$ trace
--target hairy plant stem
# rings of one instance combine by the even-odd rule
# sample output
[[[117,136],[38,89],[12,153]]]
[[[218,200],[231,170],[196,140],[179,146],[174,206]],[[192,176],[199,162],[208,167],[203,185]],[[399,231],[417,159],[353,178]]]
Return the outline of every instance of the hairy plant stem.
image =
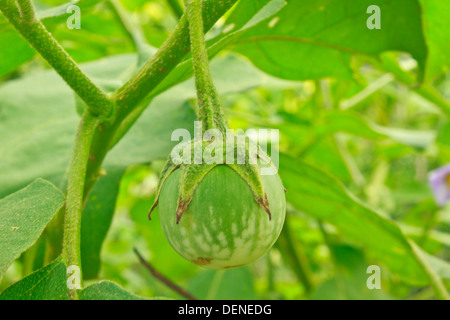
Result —
[[[66,82],[84,101],[88,106],[90,111],[95,115],[106,119],[112,116],[113,112],[113,103],[104,92],[93,83],[88,76],[84,74],[74,60],[68,54],[56,40],[46,29],[44,25],[37,19],[32,4],[30,0],[18,0],[19,10],[19,17],[17,14],[16,8],[12,5],[13,1],[0,1],[0,8],[5,16],[15,28],[27,41],[55,70]]]
[[[101,168],[102,163],[108,151],[127,131],[136,120],[139,115],[144,111],[148,104],[141,104],[145,102],[144,98],[151,97],[153,92],[158,86],[168,75],[183,59],[190,52],[189,31],[187,18],[185,12],[180,20],[176,28],[165,42],[145,65],[113,95],[113,99],[116,105],[116,113],[115,122],[111,124],[104,123],[99,127],[93,140],[92,150],[88,168],[85,195],[87,195],[96,181]],[[203,0],[203,21],[205,30],[209,30],[219,18],[227,12],[238,0]],[[128,123],[125,127],[121,124]],[[116,134],[119,129],[120,135]]]
[[[70,163],[68,183],[66,198],[66,207],[64,223],[63,248],[63,256],[67,266],[75,265],[81,269],[81,256],[80,252],[81,234],[81,219],[83,208],[83,200],[85,188],[85,181],[88,162],[92,140],[95,132],[100,122],[98,118],[88,111],[86,111],[81,120],[78,129],[72,154],[72,158]],[[77,294],[76,289],[69,291],[70,299],[77,299]]]
[[[202,10],[202,0],[185,0],[186,11],[189,23],[192,60],[199,107],[199,120],[203,122],[203,130],[214,129],[218,129],[222,132],[225,133],[227,127],[218,93],[213,82],[209,67],[209,61],[204,36],[204,32]]]

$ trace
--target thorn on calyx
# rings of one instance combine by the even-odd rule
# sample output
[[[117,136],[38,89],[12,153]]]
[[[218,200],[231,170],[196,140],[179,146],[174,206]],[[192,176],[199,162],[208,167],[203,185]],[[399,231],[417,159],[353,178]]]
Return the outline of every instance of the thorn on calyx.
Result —
[[[157,205],[158,204],[158,200],[155,200],[155,202],[150,209],[148,214],[148,218],[151,222],[151,214]]]
[[[186,210],[190,202],[190,200],[182,200],[181,196],[178,201],[178,204],[176,214],[177,223],[178,225],[181,218]]]

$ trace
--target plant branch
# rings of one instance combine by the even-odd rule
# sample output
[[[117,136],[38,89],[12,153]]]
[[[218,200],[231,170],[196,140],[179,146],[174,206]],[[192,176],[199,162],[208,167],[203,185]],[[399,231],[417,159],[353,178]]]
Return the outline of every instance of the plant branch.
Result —
[[[86,173],[92,139],[96,129],[100,122],[100,120],[87,110],[83,116],[80,122],[75,140],[69,172],[66,200],[66,207],[64,224],[63,247],[63,256],[68,266],[75,265],[81,269],[80,239],[81,221]],[[77,294],[76,289],[70,291],[70,299],[77,299]]]
[[[117,117],[120,121],[130,114],[142,100],[152,92],[182,60],[190,50],[189,33],[189,29],[186,14],[183,14],[177,26],[171,35],[151,59],[126,83],[118,90],[114,96],[118,108]],[[204,0],[203,5],[203,19],[205,30],[209,30],[219,18],[235,4],[239,0]]]
[[[111,126],[100,126],[101,130],[97,130],[96,134],[93,141],[92,152],[88,168],[85,195],[87,195],[97,179],[102,163],[110,147],[117,143],[148,105],[142,103],[148,100],[152,93],[167,76],[182,60],[190,50],[188,21],[185,13],[172,34],[150,60],[126,83],[114,94],[113,99],[117,106],[117,111],[115,121]],[[209,30],[219,18],[235,4],[239,0],[204,0],[203,18],[205,30]],[[116,135],[117,129],[121,130],[120,134]],[[121,125],[127,123],[125,127]],[[207,10],[208,14],[204,14]]]
[[[11,1],[0,1],[0,8],[5,16],[15,28],[31,45],[55,70],[66,82],[84,101],[88,106],[90,111],[97,116],[107,118],[111,116],[113,112],[113,104],[105,93],[96,86],[81,70],[75,62],[55,39],[46,29],[44,25],[36,18],[33,6],[30,0],[18,0],[20,12],[20,19],[17,15],[16,11],[12,8]]]
[[[134,251],[142,264],[147,268],[154,277],[163,283],[168,287],[177,293],[189,300],[197,300],[193,295],[170,280],[156,270],[149,262],[145,260],[136,248],[135,247]]]
[[[202,10],[202,0],[186,0],[186,11],[189,23],[190,38],[191,46],[192,60],[198,99],[199,109],[199,120],[204,123],[203,130],[206,130],[215,128],[225,132],[227,127],[218,93],[213,82],[209,67],[209,61],[204,36],[204,32]]]

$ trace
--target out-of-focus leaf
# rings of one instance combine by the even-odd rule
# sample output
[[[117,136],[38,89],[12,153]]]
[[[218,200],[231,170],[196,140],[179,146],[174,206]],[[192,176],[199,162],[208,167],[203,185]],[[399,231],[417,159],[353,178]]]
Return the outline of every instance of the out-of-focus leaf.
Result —
[[[383,0],[363,0],[359,1],[347,0],[323,0],[313,1],[291,0],[270,22],[261,24],[245,33],[237,42],[233,49],[249,57],[254,64],[263,70],[275,76],[287,79],[315,79],[328,76],[351,79],[352,73],[350,66],[350,59],[352,55],[377,55],[385,51],[404,51],[410,53],[419,63],[421,77],[425,68],[427,53],[427,49],[421,27],[421,15],[419,3],[415,0],[399,0],[395,1]],[[367,26],[367,20],[370,15],[365,13],[370,5],[378,5],[381,10],[381,29],[370,30]]]
[[[432,80],[436,77],[450,70],[450,55],[447,53],[450,52],[450,34],[448,31],[450,27],[449,15],[450,11],[450,1],[430,0],[420,0],[422,7],[423,27],[428,49],[427,71],[426,76],[427,80]]]
[[[336,268],[336,276],[321,283],[320,283],[311,296],[312,300],[362,300],[387,299],[391,298],[383,291],[383,284],[381,290],[372,290],[368,289],[366,282],[370,274],[367,274],[367,267],[370,265],[366,262],[362,251],[347,245],[339,244],[335,244],[330,247],[335,258]]]
[[[19,255],[34,244],[39,237],[46,226],[58,211],[64,205],[64,195],[54,186],[50,183],[44,180],[38,179],[23,189],[0,200],[0,279],[8,267]]]
[[[37,10],[36,13],[37,17],[41,20],[45,19],[58,17],[70,14],[66,11],[70,6],[78,4],[79,0],[72,0],[72,1],[61,4],[61,5],[41,10]]]
[[[0,300],[68,300],[68,290],[66,282],[66,267],[61,258],[58,259],[46,266],[38,270],[9,287],[0,294]]]
[[[4,24],[0,21],[0,77],[14,70],[22,64],[30,59],[34,56],[35,52],[26,41],[22,38],[18,32],[8,25]]]
[[[437,140],[439,142],[449,147],[450,147],[450,122],[444,125],[439,132],[439,134]]]
[[[81,255],[83,274],[85,279],[95,278],[98,274],[100,267],[100,254],[103,242],[109,229],[113,217],[117,195],[119,191],[119,185],[121,177],[126,168],[123,167],[106,168],[106,175],[100,178],[91,192],[83,212],[83,216],[81,228]]]
[[[1,161],[0,174],[2,181],[0,188],[0,196],[8,194],[22,187],[38,177],[46,178],[60,188],[65,186],[65,171],[69,164],[76,129],[79,118],[76,113],[73,94],[68,86],[53,72],[47,71],[37,73],[21,79],[7,82],[0,89],[0,119],[2,124],[0,128],[0,157]],[[88,74],[97,74],[101,77],[117,78],[134,61],[133,56],[127,55],[102,60],[88,64],[84,68]]]
[[[153,298],[151,299],[143,297],[138,296],[131,293],[122,288],[118,285],[113,282],[109,281],[100,281],[100,282],[89,286],[79,292],[79,298],[82,300],[162,300],[165,298]]]
[[[298,209],[314,217],[331,224],[335,225],[344,236],[363,245],[387,267],[394,274],[406,282],[415,285],[424,285],[428,284],[428,279],[417,259],[407,239],[396,224],[380,215],[363,204],[352,195],[335,179],[312,167],[285,155],[280,155],[280,174],[287,191],[287,200]],[[450,266],[442,261],[444,266],[435,271],[442,277],[446,277]]]
[[[209,300],[213,299],[218,300],[239,300],[243,299],[248,300],[256,299],[256,295],[254,290],[253,279],[249,270],[244,267],[222,271],[204,270],[195,277],[192,280],[188,286],[188,289],[196,298]]]

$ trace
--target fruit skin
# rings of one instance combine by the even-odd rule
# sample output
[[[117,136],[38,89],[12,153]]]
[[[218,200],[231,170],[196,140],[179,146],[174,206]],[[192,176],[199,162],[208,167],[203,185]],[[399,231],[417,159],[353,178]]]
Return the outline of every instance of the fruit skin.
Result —
[[[271,214],[271,220],[261,205],[256,202],[247,182],[243,179],[232,169],[224,164],[215,167],[205,176],[195,190],[192,200],[178,224],[176,220],[177,203],[179,192],[179,182],[180,170],[178,169],[171,173],[162,187],[159,202],[159,212],[162,229],[171,246],[182,256],[188,260],[209,269],[221,269],[237,267],[254,261],[268,251],[278,238],[284,223],[286,208],[285,191],[279,175],[261,175],[263,184],[268,197]]]

